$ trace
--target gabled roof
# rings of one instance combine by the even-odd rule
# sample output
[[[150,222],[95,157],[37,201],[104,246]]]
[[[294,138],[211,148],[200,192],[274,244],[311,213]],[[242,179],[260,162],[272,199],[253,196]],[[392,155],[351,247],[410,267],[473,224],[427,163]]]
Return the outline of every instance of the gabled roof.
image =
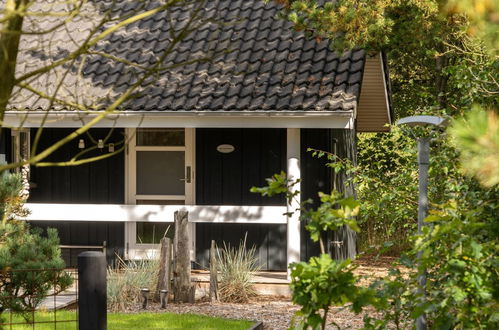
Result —
[[[340,55],[329,49],[327,41],[318,42],[306,39],[303,33],[294,31],[289,23],[277,18],[278,8],[273,2],[267,4],[257,0],[219,0],[206,2],[202,16],[213,20],[191,34],[175,47],[171,55],[166,59],[165,66],[205,56],[213,53],[217,54],[212,61],[186,65],[166,71],[150,80],[140,88],[138,96],[123,105],[123,109],[141,111],[215,111],[219,110],[256,111],[262,110],[317,111],[355,110],[359,99],[365,61],[365,51],[353,50]],[[171,39],[169,32],[170,27],[166,22],[167,14],[173,19],[175,31],[185,24],[192,6],[184,5],[165,12],[159,13],[116,32],[100,42],[94,50],[108,53],[139,65],[151,63],[159,52],[170,45]],[[136,81],[141,69],[116,62],[109,58],[96,54],[80,58],[72,65],[59,93],[65,95],[66,99],[84,104],[97,96],[102,98],[101,103],[118,96]],[[109,2],[93,0],[84,8],[87,15],[67,24],[48,35],[25,35],[22,39],[23,52],[19,58],[17,72],[21,74],[59,58],[75,48],[87,35],[89,30],[96,24]],[[15,96],[13,104],[15,108],[46,109],[48,102],[23,89]],[[66,65],[30,83],[44,93],[51,93],[67,68]],[[60,18],[37,16],[37,21],[25,22],[29,29],[49,28],[60,22]],[[123,15],[137,10],[142,2],[129,0],[117,2],[113,15]],[[147,9],[158,5],[158,1],[146,1]]]

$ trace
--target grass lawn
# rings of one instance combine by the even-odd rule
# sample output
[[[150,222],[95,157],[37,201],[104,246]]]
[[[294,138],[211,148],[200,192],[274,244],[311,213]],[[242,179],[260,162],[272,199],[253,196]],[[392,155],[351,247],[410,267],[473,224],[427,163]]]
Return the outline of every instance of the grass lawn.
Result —
[[[249,329],[253,322],[242,320],[231,320],[200,315],[188,314],[160,313],[145,313],[134,314],[108,313],[108,329],[112,330],[127,329],[223,329],[230,330]],[[54,321],[54,314],[50,312],[37,312],[35,316],[35,321]],[[57,320],[74,320],[77,313],[69,311],[57,311]],[[57,323],[57,329],[64,330],[77,329],[76,322],[70,322],[66,323]],[[46,324],[35,324],[35,329],[54,329],[54,323],[48,323]],[[13,325],[11,329],[33,329],[33,325]],[[23,318],[19,316],[13,316],[12,322],[24,322]],[[4,313],[5,322],[9,322],[10,317],[8,313]],[[6,329],[10,329],[10,326],[2,326]]]

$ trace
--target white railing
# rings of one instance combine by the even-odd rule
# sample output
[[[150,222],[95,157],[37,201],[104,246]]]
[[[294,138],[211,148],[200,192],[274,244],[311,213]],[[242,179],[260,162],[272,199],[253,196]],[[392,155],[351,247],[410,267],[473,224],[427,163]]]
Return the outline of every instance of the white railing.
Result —
[[[29,221],[91,221],[114,222],[173,222],[174,212],[181,210],[189,212],[189,221],[195,223],[244,223],[273,224],[287,224],[287,219],[285,214],[287,211],[286,206],[254,206],[200,205],[130,205],[108,204],[62,204],[28,203],[24,205],[32,212],[25,219]]]

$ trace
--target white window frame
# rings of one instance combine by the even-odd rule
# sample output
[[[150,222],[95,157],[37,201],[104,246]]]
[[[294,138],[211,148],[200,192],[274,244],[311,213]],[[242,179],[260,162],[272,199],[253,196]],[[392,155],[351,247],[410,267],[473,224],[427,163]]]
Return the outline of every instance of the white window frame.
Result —
[[[12,157],[12,162],[15,163],[28,159],[30,156],[31,151],[30,130],[29,128],[12,128],[11,131],[11,140],[12,145],[11,149]],[[27,139],[27,149],[25,155],[21,155],[21,134],[25,134]],[[18,172],[21,170],[17,167],[14,171]]]
[[[125,161],[125,171],[126,175],[125,182],[125,200],[126,204],[137,204],[137,200],[183,200],[184,204],[179,206],[179,208],[184,205],[195,205],[195,181],[196,177],[195,164],[195,128],[184,128],[185,138],[185,142],[184,146],[136,146],[136,128],[127,128],[125,132],[128,143],[126,150]],[[136,171],[137,151],[185,151],[185,172],[190,165],[191,170],[191,179],[190,183],[185,182],[185,195],[140,195],[136,194],[137,180]],[[125,259],[154,258],[158,252],[158,244],[141,244],[136,241],[136,222],[127,222],[125,225]],[[195,224],[190,222],[191,246],[191,258],[195,259]],[[174,214],[170,214],[172,223]]]
[[[28,160],[31,156],[31,147],[30,128],[13,128],[11,131],[11,154],[13,163],[17,163]],[[30,191],[30,164],[26,164],[15,168],[14,171],[21,174],[22,182],[22,189],[20,194],[23,198],[28,199]],[[24,151],[22,147],[21,135],[23,135],[26,143]],[[5,158],[1,160],[5,162]]]

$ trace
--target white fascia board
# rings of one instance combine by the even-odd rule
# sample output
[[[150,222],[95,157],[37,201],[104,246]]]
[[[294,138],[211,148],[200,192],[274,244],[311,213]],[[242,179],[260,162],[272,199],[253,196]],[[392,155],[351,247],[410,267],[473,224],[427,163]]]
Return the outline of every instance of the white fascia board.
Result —
[[[32,212],[24,219],[30,221],[87,221],[110,222],[174,222],[174,211],[189,211],[189,222],[198,223],[251,223],[286,224],[286,206],[249,206],[191,205],[131,205],[109,204],[60,204],[38,203],[26,203],[25,207]]]
[[[380,52],[378,56],[379,57],[379,61],[381,68],[383,82],[384,90],[385,102],[387,114],[388,121],[391,125],[392,124],[392,120],[390,110],[390,105],[388,91],[388,83],[386,79],[386,74],[383,61],[383,56],[381,52]]]
[[[354,111],[348,111],[121,111],[111,114],[93,126],[96,127],[122,127],[127,128],[146,127],[157,127],[214,128],[246,127],[251,128],[341,128],[352,129],[354,125]],[[95,117],[99,112],[52,111],[48,115],[42,111],[9,111],[5,113],[4,126],[17,128],[24,127],[40,127],[41,123],[45,120],[43,127],[80,127]]]

